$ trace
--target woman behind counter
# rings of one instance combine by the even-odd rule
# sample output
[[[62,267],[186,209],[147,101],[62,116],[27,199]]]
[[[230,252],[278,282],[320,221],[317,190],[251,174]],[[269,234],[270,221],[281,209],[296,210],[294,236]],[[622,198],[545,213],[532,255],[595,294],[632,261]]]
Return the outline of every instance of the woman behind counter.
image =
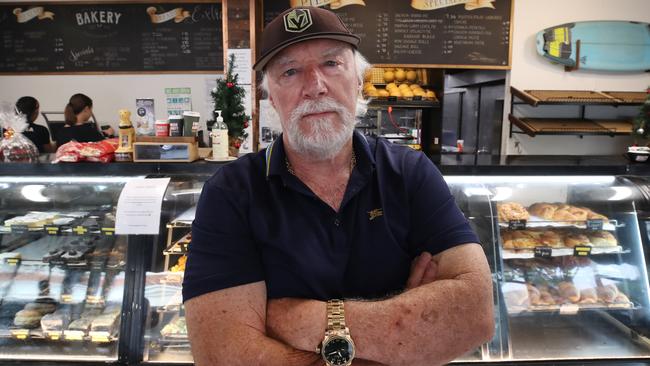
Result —
[[[88,122],[92,114],[93,103],[91,98],[80,93],[72,95],[69,102],[65,107],[64,114],[66,125],[60,129],[57,138],[57,144],[60,146],[70,141],[74,140],[78,142],[96,142],[106,139],[103,135],[97,128],[95,124]]]
[[[29,96],[25,96],[18,99],[15,106],[18,113],[25,115],[28,127],[21,133],[34,143],[38,149],[40,153],[49,152],[53,152],[54,148],[50,141],[50,135],[48,130],[45,126],[38,125],[34,122],[38,117],[40,109],[40,104],[36,98]]]

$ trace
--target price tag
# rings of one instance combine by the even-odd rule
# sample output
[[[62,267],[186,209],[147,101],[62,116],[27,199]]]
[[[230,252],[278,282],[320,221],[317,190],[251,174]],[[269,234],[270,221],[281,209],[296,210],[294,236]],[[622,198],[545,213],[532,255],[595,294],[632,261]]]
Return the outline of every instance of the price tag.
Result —
[[[11,332],[12,336],[17,339],[23,340],[27,338],[29,334],[29,330],[27,329],[12,329]]]
[[[110,334],[107,332],[90,332],[89,334],[91,338],[91,341],[95,343],[106,343],[110,342]]]
[[[115,233],[115,228],[109,228],[103,227],[102,229],[101,227],[101,232],[106,236],[113,236]]]
[[[534,248],[534,257],[543,258],[548,258],[552,257],[552,248],[547,246],[539,246]]]
[[[85,227],[81,226],[77,226],[72,229],[72,231],[75,233],[80,236],[86,234],[88,231],[89,230]]]
[[[18,234],[23,234],[27,232],[28,232],[28,226],[26,225],[12,225],[11,228],[11,233]]]
[[[55,341],[59,340],[61,337],[61,333],[59,332],[47,332],[45,337]]]
[[[575,247],[574,248],[574,253],[573,255],[577,257],[587,257],[591,255],[592,247],[588,246],[577,246]]]
[[[527,221],[525,220],[510,220],[508,223],[508,228],[511,230],[522,230],[526,229],[526,225]]]
[[[597,219],[593,220],[587,220],[586,222],[586,226],[588,230],[595,230],[593,231],[603,230],[603,220],[601,219]]]
[[[73,302],[73,298],[71,294],[63,294],[61,297],[61,302],[65,304],[69,304]]]
[[[560,306],[560,314],[567,315],[572,315],[577,314],[579,310],[579,306],[576,304],[564,304]]]
[[[64,332],[65,339],[68,340],[78,341],[83,340],[84,335],[84,331],[66,330]]]
[[[44,228],[48,235],[58,235],[60,232],[60,227],[55,225],[46,225]]]
[[[5,264],[12,265],[17,265],[21,263],[21,258],[15,257],[11,258],[5,258]]]

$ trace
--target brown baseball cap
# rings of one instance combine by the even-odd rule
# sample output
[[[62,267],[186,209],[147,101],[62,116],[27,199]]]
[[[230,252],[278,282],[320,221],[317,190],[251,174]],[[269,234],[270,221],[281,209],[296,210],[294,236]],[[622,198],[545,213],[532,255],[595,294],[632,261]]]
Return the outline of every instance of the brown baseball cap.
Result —
[[[288,46],[307,40],[316,39],[331,39],[348,43],[356,49],[360,41],[359,37],[351,33],[336,14],[328,10],[317,7],[298,7],[288,9],[271,21],[266,27],[263,32],[260,45],[260,54],[254,66],[254,70],[261,71],[273,57]]]

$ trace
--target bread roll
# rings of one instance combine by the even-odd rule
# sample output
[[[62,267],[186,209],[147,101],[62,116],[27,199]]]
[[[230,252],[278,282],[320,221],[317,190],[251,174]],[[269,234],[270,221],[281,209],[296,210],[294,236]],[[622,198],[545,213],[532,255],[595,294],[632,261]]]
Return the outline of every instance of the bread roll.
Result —
[[[594,246],[601,247],[612,247],[617,245],[618,243],[616,239],[613,234],[607,231],[599,231],[589,232],[588,236],[590,241]]]
[[[558,290],[561,296],[566,299],[573,303],[577,303],[580,299],[580,292],[572,282],[564,281],[558,284]]]
[[[543,203],[535,203],[528,208],[528,211],[533,215],[542,218],[546,220],[552,220],[554,213],[557,209],[557,205],[551,203],[547,203],[541,202]]]
[[[585,235],[580,233],[571,231],[565,232],[563,238],[565,247],[585,246],[589,246],[590,242],[589,238]]]

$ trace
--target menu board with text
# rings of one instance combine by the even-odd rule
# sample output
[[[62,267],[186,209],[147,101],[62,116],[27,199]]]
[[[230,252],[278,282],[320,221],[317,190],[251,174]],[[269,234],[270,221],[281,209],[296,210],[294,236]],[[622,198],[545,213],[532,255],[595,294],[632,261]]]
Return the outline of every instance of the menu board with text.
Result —
[[[306,5],[318,5],[335,12],[353,33],[361,37],[360,51],[372,64],[405,64],[435,66],[466,66],[474,68],[484,68],[507,69],[510,65],[510,46],[512,0],[412,0],[390,1],[362,0],[264,0],[264,25],[269,22],[283,11],[291,7]]]
[[[221,3],[215,2],[197,3],[114,3],[75,3],[0,5],[0,73],[69,72],[206,71],[223,71],[223,44]]]

